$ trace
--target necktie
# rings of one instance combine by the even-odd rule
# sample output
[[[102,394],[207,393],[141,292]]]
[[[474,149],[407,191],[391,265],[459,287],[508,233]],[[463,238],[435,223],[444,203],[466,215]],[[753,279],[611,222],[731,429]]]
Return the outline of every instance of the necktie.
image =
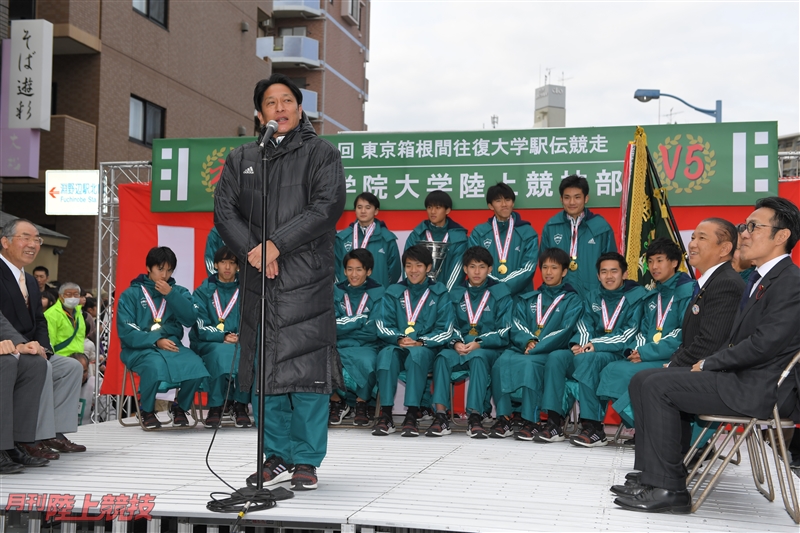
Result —
[[[761,276],[758,270],[756,269],[749,275],[748,279],[748,283],[742,297],[740,304],[740,311],[744,308],[748,301],[750,297],[753,286],[757,283]]]
[[[695,283],[694,290],[693,288],[692,300],[693,300],[697,297],[700,292],[701,289],[699,283]]]
[[[19,284],[21,292],[25,300],[26,305],[29,305],[29,296],[26,284],[24,271],[20,271]]]

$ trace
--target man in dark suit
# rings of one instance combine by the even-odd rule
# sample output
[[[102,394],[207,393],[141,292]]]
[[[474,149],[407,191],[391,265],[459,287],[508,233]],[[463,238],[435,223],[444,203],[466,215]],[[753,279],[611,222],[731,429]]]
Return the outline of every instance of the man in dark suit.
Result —
[[[44,466],[50,462],[45,458],[24,457],[27,453],[19,449],[23,443],[33,443],[35,436],[38,407],[47,371],[47,361],[37,355],[38,343],[29,342],[15,330],[9,321],[0,312],[0,474],[20,473],[26,466]]]
[[[771,197],[759,200],[746,223],[738,226],[741,254],[744,259],[752,260],[756,268],[741,299],[726,347],[688,367],[659,369],[631,382],[629,391],[637,423],[636,465],[641,467],[641,473],[628,474],[629,495],[617,497],[615,504],[635,511],[689,513],[691,508],[691,497],[686,489],[686,470],[683,465],[681,450],[681,413],[768,418],[777,402],[780,415],[800,418],[797,408],[797,387],[795,379],[788,379],[779,391],[776,384],[782,371],[800,347],[800,330],[797,326],[797,318],[800,314],[800,269],[792,263],[789,254],[800,237],[800,210],[787,199]]]
[[[711,218],[703,221],[697,226],[687,247],[689,264],[702,274],[698,280],[695,296],[690,303],[684,317],[682,326],[683,342],[671,357],[669,367],[691,367],[701,359],[721,349],[730,334],[745,284],[741,277],[733,268],[730,261],[737,246],[737,231],[734,225],[727,220],[716,218]]]
[[[28,341],[37,341],[39,355],[48,359],[46,379],[39,405],[36,435],[37,443],[23,446],[26,452],[35,457],[54,459],[59,457],[58,452],[76,452],[85,451],[85,447],[72,442],[63,435],[77,431],[77,410],[83,371],[82,365],[76,359],[52,355],[53,351],[49,340],[47,324],[43,314],[38,284],[32,275],[24,271],[36,258],[42,243],[38,230],[31,222],[23,219],[16,219],[1,229],[0,240],[0,310],[15,329]]]

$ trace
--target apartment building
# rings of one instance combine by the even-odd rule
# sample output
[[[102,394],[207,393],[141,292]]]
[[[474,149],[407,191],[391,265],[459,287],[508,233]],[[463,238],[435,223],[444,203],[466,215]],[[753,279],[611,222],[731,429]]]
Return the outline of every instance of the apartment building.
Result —
[[[304,89],[304,106],[319,133],[364,129],[364,104],[368,98],[365,65],[367,60],[369,2],[354,0],[223,0],[196,2],[161,0],[0,0],[0,36],[7,37],[9,19],[46,19],[53,24],[54,43],[51,129],[41,132],[38,176],[9,176],[0,168],[2,179],[0,209],[71,237],[59,260],[58,280],[71,280],[89,288],[96,285],[97,217],[46,216],[44,173],[50,169],[96,169],[101,162],[151,161],[154,138],[251,136],[254,132],[252,91],[256,81],[276,71],[285,72]]]
[[[304,93],[303,107],[319,134],[330,134],[339,131],[358,131],[367,129],[364,119],[365,104],[368,100],[368,81],[366,77],[366,64],[369,60],[370,0],[273,0],[272,17],[261,24],[256,54],[269,59],[273,71],[284,73],[296,82]]]

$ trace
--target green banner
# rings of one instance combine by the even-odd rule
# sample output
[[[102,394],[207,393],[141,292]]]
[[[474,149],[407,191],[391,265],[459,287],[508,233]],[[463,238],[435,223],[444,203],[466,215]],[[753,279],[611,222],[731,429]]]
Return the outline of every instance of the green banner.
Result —
[[[624,153],[636,130],[631,126],[591,128],[561,128],[518,130],[484,130],[467,132],[347,133],[325,136],[342,153],[348,196],[346,208],[351,210],[356,194],[369,190],[381,200],[381,209],[398,210],[422,209],[427,192],[441,188],[451,194],[456,209],[485,209],[485,191],[493,184],[504,180],[517,194],[516,208],[560,207],[558,185],[561,179],[573,173],[588,178],[592,207],[616,207],[620,205]],[[748,122],[644,126],[657,170],[673,206],[751,205],[760,197],[778,194],[777,122]],[[213,191],[229,150],[253,138],[242,137],[206,139],[154,139],[152,211],[213,211]]]

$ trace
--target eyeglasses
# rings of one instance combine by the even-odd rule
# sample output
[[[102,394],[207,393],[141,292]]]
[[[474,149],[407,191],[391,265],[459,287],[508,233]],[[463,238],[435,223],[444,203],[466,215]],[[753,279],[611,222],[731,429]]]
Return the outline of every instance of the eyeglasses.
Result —
[[[742,223],[736,226],[737,231],[741,234],[746,230],[751,234],[754,232],[757,227],[767,227],[772,228],[778,230],[783,229],[787,229],[785,228],[776,226],[772,226],[768,224],[758,224],[752,221],[747,223]]]
[[[22,234],[24,235],[17,235],[12,237],[12,239],[17,239],[22,242],[26,244],[32,243],[41,246],[44,242],[42,238],[37,236],[35,237],[28,235]]]

